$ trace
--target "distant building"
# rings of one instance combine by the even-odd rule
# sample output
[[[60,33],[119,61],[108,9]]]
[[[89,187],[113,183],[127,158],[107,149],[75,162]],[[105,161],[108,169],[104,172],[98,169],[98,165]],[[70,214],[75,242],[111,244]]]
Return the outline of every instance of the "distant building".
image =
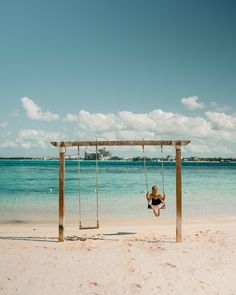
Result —
[[[169,155],[168,154],[164,160],[167,161],[174,161],[173,156]]]
[[[85,151],[84,155],[84,159],[87,160],[96,160],[96,153],[92,153]],[[97,155],[97,159],[100,160],[101,160],[101,155],[98,151]]]
[[[198,157],[194,156],[192,157],[190,157],[190,161],[198,161],[200,159]]]
[[[114,156],[110,157],[111,162],[112,161],[116,161],[123,160],[125,159],[122,157],[117,156]]]
[[[111,152],[110,152],[104,147],[98,150],[99,154],[100,152],[101,160],[106,160],[110,159],[112,155]]]

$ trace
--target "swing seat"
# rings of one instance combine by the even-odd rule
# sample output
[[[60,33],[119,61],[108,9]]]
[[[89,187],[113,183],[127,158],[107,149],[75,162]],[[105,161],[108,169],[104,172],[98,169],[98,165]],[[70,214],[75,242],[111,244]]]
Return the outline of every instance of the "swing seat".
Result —
[[[159,209],[166,209],[166,205],[164,201],[163,204],[164,202],[163,206]],[[147,208],[148,209],[152,209],[152,206],[149,204]]]
[[[80,226],[79,228],[80,230],[93,229],[98,229],[99,227],[99,225],[95,226]]]
[[[97,219],[97,224],[94,226],[83,226],[81,222],[80,220],[79,228],[80,230],[93,229],[99,229],[99,222]]]

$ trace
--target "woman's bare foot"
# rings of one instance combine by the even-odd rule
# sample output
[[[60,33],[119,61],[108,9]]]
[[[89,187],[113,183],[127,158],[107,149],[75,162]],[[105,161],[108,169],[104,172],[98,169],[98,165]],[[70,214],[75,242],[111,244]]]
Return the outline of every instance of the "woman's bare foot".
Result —
[[[159,217],[160,215],[160,210],[158,208],[156,213],[156,211],[155,208],[153,211],[156,217]]]

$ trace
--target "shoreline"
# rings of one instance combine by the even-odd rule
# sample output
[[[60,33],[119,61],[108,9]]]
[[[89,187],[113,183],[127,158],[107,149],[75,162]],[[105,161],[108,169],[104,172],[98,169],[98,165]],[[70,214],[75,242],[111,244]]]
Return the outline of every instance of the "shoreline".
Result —
[[[186,160],[182,159],[182,163],[236,163],[236,158],[233,157],[229,158],[213,157],[212,159],[208,160],[202,159],[204,160]],[[10,160],[19,161],[49,161],[53,162],[54,161],[59,162],[60,158],[53,158],[37,157],[36,158],[32,157],[5,157],[0,157],[0,161]],[[142,163],[143,161],[142,160],[124,159],[113,160],[107,159],[102,159],[104,160],[99,160],[99,163],[108,162],[114,163],[118,162],[125,162],[123,163],[129,162]],[[156,163],[160,163],[163,161],[160,159],[152,159],[150,160],[145,160],[148,162],[153,163],[158,162]],[[80,159],[81,162],[95,162],[95,160]],[[176,163],[175,160],[163,160],[164,163]],[[78,159],[68,158],[70,159],[64,159],[67,161],[78,161]],[[221,160],[216,160],[219,159]]]
[[[125,224],[127,225],[131,224],[143,225],[141,224],[151,225],[155,224],[166,225],[175,224],[176,220],[176,216],[170,217],[165,216],[163,217],[161,216],[157,218],[151,214],[147,217],[144,216],[140,217],[134,216],[136,217],[116,217],[112,218],[110,217],[104,218],[99,218],[100,225],[103,226],[121,224]],[[236,216],[232,215],[228,216],[224,215],[213,215],[208,217],[202,216],[193,216],[192,218],[188,217],[183,217],[182,221],[183,225],[207,223],[216,223],[221,222],[225,223],[230,222],[236,222]],[[19,219],[15,220],[0,220],[0,226],[5,225],[13,226],[16,225],[54,225],[58,225],[58,221],[52,220],[45,220],[41,219],[37,220],[26,220]],[[75,220],[76,219],[69,219],[65,221],[65,225],[71,226],[79,224],[79,219]],[[96,223],[95,218],[93,222],[89,223]]]

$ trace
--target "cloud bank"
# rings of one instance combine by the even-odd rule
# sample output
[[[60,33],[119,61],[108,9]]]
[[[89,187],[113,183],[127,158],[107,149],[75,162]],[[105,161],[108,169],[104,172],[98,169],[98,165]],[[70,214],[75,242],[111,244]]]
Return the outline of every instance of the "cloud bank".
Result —
[[[159,109],[146,113],[137,114],[125,111],[123,112],[103,114],[101,113],[91,113],[83,110],[77,114],[69,114],[62,120],[67,123],[71,122],[77,124],[77,132],[74,138],[87,139],[94,139],[96,138],[101,140],[118,139],[189,139],[193,142],[187,148],[194,153],[198,153],[217,154],[221,153],[233,155],[235,149],[231,148],[236,140],[236,114],[228,115],[218,112],[205,112],[203,116],[186,116],[182,114],[169,112],[165,112]]]
[[[6,122],[0,124],[2,131],[0,145],[1,148],[22,148],[26,149],[51,147],[50,141],[81,140],[105,140],[160,139],[190,139],[192,143],[185,148],[194,154],[201,154],[217,155],[221,154],[235,156],[236,154],[235,146],[236,138],[236,113],[226,114],[224,112],[210,111],[206,111],[200,116],[192,116],[184,115],[180,113],[166,112],[160,109],[155,109],[151,111],[143,113],[135,113],[127,111],[108,113],[92,113],[82,110],[75,114],[66,114],[60,123],[60,132],[50,131],[50,121],[47,125],[48,130],[34,129],[22,129],[15,134],[3,132],[3,128],[7,126]],[[59,115],[49,112],[42,112],[40,107],[31,100],[25,96],[22,100],[23,105],[27,112],[27,116],[34,120],[42,120],[46,121],[59,120]],[[198,98],[193,96],[188,98],[182,98],[181,102],[189,108],[194,109],[206,107],[208,106],[198,102]]]
[[[14,139],[7,139],[2,143],[0,143],[0,147],[3,148],[21,148],[26,149],[37,148],[41,148],[45,149],[50,147],[50,142],[56,140],[54,141],[60,140],[61,136],[59,132],[55,132],[42,130],[30,129],[23,129],[19,131]]]
[[[123,112],[103,114],[101,113],[90,113],[84,110],[80,111],[78,115],[72,114],[67,114],[63,120],[66,122],[76,122],[78,125],[78,129],[84,136],[90,134],[94,136],[100,136],[107,139],[112,138],[140,138],[140,136],[147,138],[163,138],[167,136],[178,137],[188,137],[203,138],[228,139],[230,135],[235,135],[236,124],[236,120],[235,116],[230,116],[223,113],[211,112],[206,112],[206,118],[200,117],[190,117],[177,113],[167,112],[157,109],[147,113],[136,114],[134,113],[125,111]]]
[[[51,112],[50,111],[42,112],[41,109],[34,101],[27,97],[23,97],[21,100],[24,108],[26,110],[27,114],[28,117],[33,120],[52,121],[57,120],[59,119],[59,115]]]

